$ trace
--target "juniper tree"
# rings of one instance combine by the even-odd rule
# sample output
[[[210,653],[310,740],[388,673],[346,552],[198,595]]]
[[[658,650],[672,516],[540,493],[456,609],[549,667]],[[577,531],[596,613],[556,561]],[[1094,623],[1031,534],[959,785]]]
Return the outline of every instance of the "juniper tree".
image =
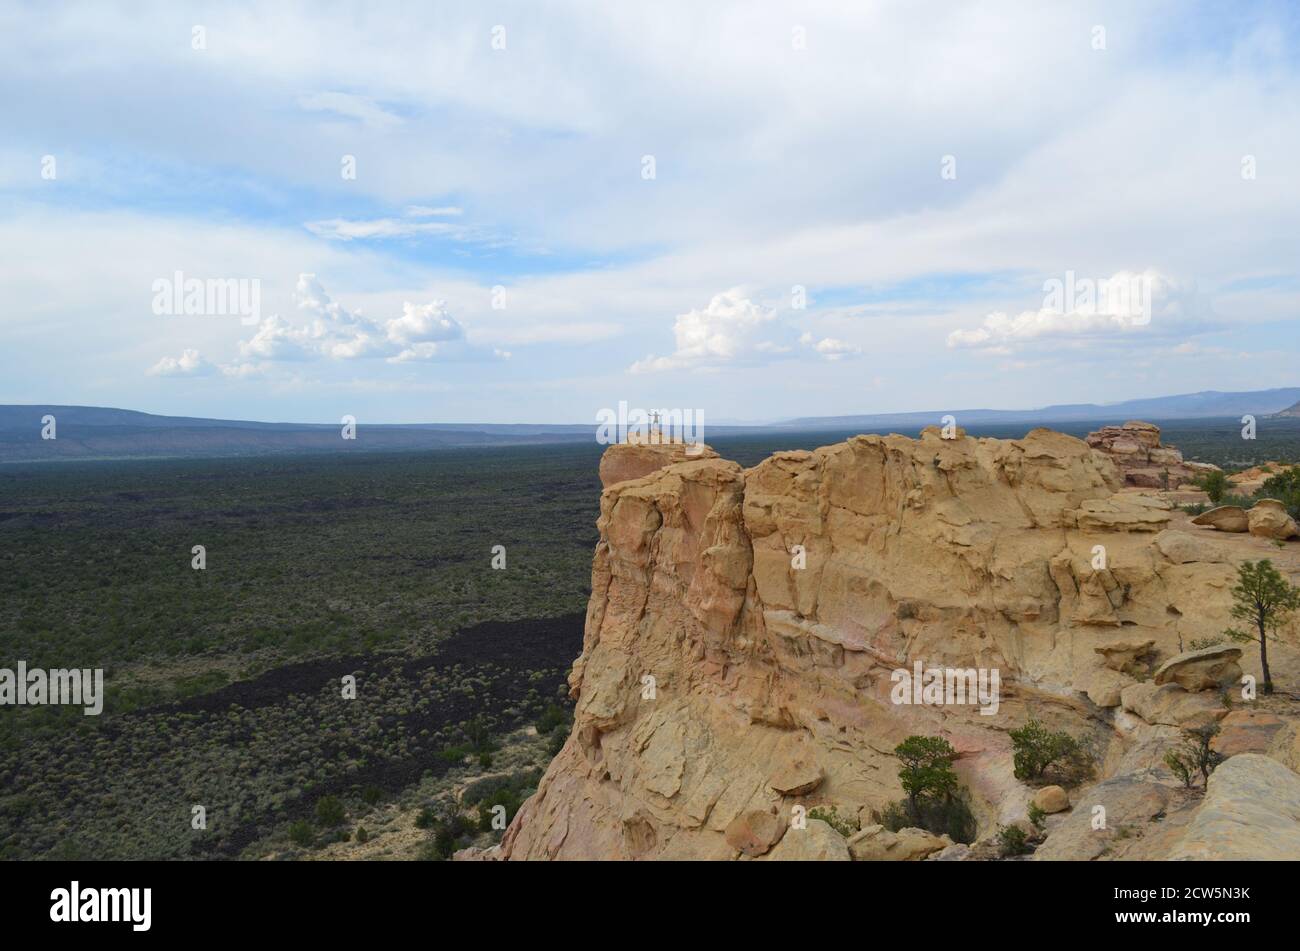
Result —
[[[908,799],[908,805],[914,820],[920,822],[922,801],[926,798],[947,798],[952,796],[958,788],[958,779],[950,764],[957,754],[945,738],[914,735],[906,739],[895,748],[894,752],[903,764],[899,772],[900,781]]]
[[[1300,605],[1300,591],[1278,572],[1269,559],[1263,559],[1258,562],[1245,561],[1238,569],[1238,582],[1232,590],[1234,601],[1231,616],[1248,624],[1248,629],[1229,628],[1224,632],[1235,641],[1255,641],[1259,643],[1261,668],[1263,677],[1262,691],[1271,695],[1273,688],[1268,663],[1267,642]]]

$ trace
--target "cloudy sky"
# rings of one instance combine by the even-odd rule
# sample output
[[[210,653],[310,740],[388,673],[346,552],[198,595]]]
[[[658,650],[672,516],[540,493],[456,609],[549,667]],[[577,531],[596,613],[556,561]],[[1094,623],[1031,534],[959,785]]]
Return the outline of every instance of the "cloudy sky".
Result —
[[[68,5],[0,3],[0,402],[94,404],[179,414],[271,420],[591,422],[599,409],[618,405],[698,408],[712,421],[971,407],[1009,408],[1296,384],[1300,320],[1300,13],[1290,4],[804,2],[476,3]]]

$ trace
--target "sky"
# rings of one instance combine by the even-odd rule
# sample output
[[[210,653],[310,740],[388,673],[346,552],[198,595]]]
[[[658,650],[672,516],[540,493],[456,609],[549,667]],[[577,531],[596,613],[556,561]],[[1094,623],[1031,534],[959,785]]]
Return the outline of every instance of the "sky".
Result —
[[[317,3],[23,4],[0,0],[0,403],[85,404],[185,415],[279,421],[582,423],[615,406],[691,409],[714,422],[982,407],[1010,408],[1295,385],[1300,322],[1300,7],[1284,3],[655,2]]]

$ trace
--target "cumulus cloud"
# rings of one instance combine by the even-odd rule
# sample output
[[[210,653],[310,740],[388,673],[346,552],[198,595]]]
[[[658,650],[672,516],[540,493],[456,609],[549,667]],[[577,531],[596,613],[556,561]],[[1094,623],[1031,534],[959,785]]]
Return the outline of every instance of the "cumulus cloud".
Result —
[[[861,348],[850,344],[837,338],[827,337],[817,340],[809,331],[800,336],[800,343],[810,348],[830,361],[834,361],[862,355]]]
[[[1008,355],[1030,344],[1077,346],[1133,332],[1145,332],[1162,336],[1208,329],[1207,312],[1193,289],[1182,286],[1154,270],[1139,272],[1122,271],[1103,279],[1080,278],[1071,273],[1044,281],[1042,307],[1012,315],[999,311],[988,314],[977,328],[953,330],[947,337],[948,348],[971,348],[998,355]]]
[[[165,356],[147,371],[150,375],[165,377],[192,377],[205,376],[215,372],[216,367],[202,357],[197,349],[184,349],[179,357]]]
[[[345,360],[364,358],[383,358],[393,363],[447,359],[488,359],[509,357],[507,352],[474,346],[467,341],[463,326],[450,314],[444,301],[437,300],[424,304],[404,303],[402,316],[382,321],[372,320],[359,311],[351,311],[332,298],[312,273],[300,275],[294,296],[302,323],[293,323],[275,314],[263,320],[251,338],[239,344],[240,356],[247,361],[285,361],[318,359]]]
[[[810,332],[799,333],[787,319],[779,318],[776,310],[750,299],[742,288],[734,288],[713,296],[708,305],[677,316],[674,325],[675,351],[669,356],[648,356],[630,366],[630,372],[639,373],[686,369],[713,369],[728,365],[755,364],[796,355],[799,345],[831,361],[860,355],[861,349],[831,336],[818,339]]]
[[[674,323],[675,350],[672,355],[660,357],[652,355],[631,365],[631,372],[637,373],[714,366],[737,362],[761,353],[773,352],[779,345],[759,337],[776,321],[776,312],[749,299],[739,287],[714,295],[706,307],[678,315]]]

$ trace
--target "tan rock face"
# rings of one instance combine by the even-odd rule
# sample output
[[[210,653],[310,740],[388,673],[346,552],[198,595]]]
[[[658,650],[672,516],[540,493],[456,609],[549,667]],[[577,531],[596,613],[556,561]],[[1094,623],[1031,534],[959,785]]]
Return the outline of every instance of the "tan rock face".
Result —
[[[724,838],[728,845],[742,853],[751,857],[761,855],[769,851],[785,834],[787,825],[785,821],[770,811],[750,810],[736,817],[726,828]]]
[[[715,451],[701,443],[689,446],[682,443],[638,443],[630,442],[612,445],[603,453],[599,469],[602,486],[606,488],[616,483],[641,478],[665,467],[680,462],[718,457]]]
[[[1138,659],[1150,653],[1155,644],[1154,638],[1143,640],[1119,640],[1110,642],[1094,648],[1095,652],[1103,655],[1105,665],[1114,671],[1133,672],[1138,666]]]
[[[1300,776],[1273,759],[1256,753],[1244,753],[1227,759],[1210,777],[1204,802],[1169,857],[1177,859],[1260,860],[1293,860],[1300,855]]]
[[[1106,454],[1115,462],[1126,485],[1155,489],[1175,489],[1181,485],[1191,483],[1201,474],[1219,468],[1208,464],[1185,462],[1180,452],[1175,448],[1161,445],[1159,427],[1147,422],[1131,421],[1119,426],[1108,426],[1089,434],[1086,441],[1088,445]]]
[[[1255,536],[1270,539],[1285,540],[1300,535],[1300,529],[1295,520],[1288,513],[1282,502],[1270,499],[1259,500],[1246,514],[1249,532]]]
[[[1019,440],[864,435],[813,451],[779,452],[749,470],[717,457],[674,462],[638,478],[610,480],[603,491],[583,649],[568,679],[576,704],[573,732],[504,836],[499,852],[507,859],[720,858],[769,854],[789,831],[794,809],[833,806],[843,816],[869,815],[902,798],[893,746],[912,734],[943,735],[960,754],[955,764],[983,836],[1024,816],[1030,791],[1014,777],[1009,731],[1033,715],[1052,726],[1118,748],[1201,717],[1225,715],[1216,694],[1142,682],[1109,666],[1106,648],[1125,642],[1115,658],[1147,645],[1157,657],[1171,657],[1182,640],[1219,634],[1229,623],[1233,564],[1210,549],[1239,539],[1204,533],[1204,551],[1166,533],[1177,514],[1162,499],[1122,486],[1111,457],[1070,436],[1040,429]],[[895,674],[924,668],[999,674],[998,702],[915,702],[895,690]],[[813,838],[787,844],[791,856],[836,851],[819,829]],[[916,853],[888,835],[854,853]],[[1104,716],[1092,701],[1122,708]],[[629,451],[612,446],[606,457],[626,457]]]
[[[1218,646],[1179,654],[1166,661],[1155,671],[1154,682],[1158,685],[1175,683],[1190,692],[1214,689],[1238,682],[1243,674],[1239,662],[1243,651],[1238,647]]]

